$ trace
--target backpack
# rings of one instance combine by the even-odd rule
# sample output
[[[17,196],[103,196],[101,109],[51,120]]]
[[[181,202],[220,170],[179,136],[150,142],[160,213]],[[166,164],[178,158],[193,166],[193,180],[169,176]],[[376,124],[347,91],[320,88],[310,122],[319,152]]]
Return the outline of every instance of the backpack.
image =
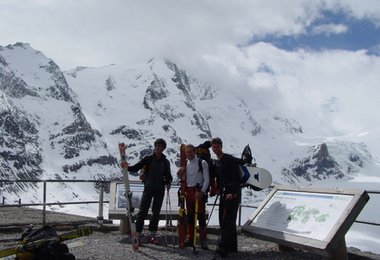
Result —
[[[210,192],[210,196],[214,196],[217,191],[216,178],[216,174],[209,149],[211,145],[210,141],[207,141],[199,145],[196,149],[196,153],[199,158],[204,160],[208,163],[209,167],[210,179],[210,185],[208,191]],[[241,159],[234,157],[235,160],[238,165],[245,165],[256,166],[256,163],[252,164],[253,156],[250,148],[248,143],[243,150],[241,157]],[[240,182],[240,186],[243,187],[247,186],[247,180],[249,179],[250,175],[241,171]],[[201,160],[199,160],[199,169],[203,175],[203,170]]]
[[[216,172],[213,165],[210,152],[209,149],[211,147],[211,143],[210,141],[206,141],[196,147],[196,154],[199,159],[198,163],[199,169],[203,176],[203,172],[202,161],[203,160],[207,162],[209,167],[210,183],[208,188],[205,193],[209,192],[210,197],[215,196],[217,191],[216,180]]]
[[[33,245],[32,248],[27,247],[25,251],[16,253],[16,259],[21,260],[31,260],[29,259],[38,260],[75,260],[75,256],[69,252],[67,245],[59,241],[57,232],[50,226],[42,226],[44,227],[34,230],[31,228],[27,229],[21,236],[20,243],[19,241],[18,247],[22,247],[28,245],[28,243]]]

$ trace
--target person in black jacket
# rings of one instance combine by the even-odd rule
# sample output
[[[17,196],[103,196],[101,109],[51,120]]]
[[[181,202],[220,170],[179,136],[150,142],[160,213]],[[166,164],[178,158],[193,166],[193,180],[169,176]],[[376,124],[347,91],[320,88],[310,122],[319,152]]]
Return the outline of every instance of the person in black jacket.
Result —
[[[237,252],[237,242],[236,219],[241,198],[240,177],[239,166],[236,158],[231,155],[227,154],[222,151],[223,144],[221,138],[213,138],[211,141],[212,149],[217,158],[214,162],[216,169],[216,179],[218,191],[220,195],[219,220],[219,223],[221,231],[220,238],[216,251],[221,257],[226,257],[229,252]]]
[[[128,167],[128,171],[133,172],[137,172],[144,168],[144,179],[143,177],[144,188],[141,200],[139,211],[136,222],[136,231],[141,244],[140,238],[146,216],[153,198],[152,211],[152,216],[150,220],[149,227],[150,233],[148,237],[148,243],[158,244],[158,240],[156,240],[156,232],[158,228],[159,217],[165,193],[165,186],[168,191],[172,181],[172,177],[170,167],[170,163],[163,153],[166,147],[166,143],[164,139],[159,138],[154,143],[154,151],[153,155],[146,156],[140,160],[137,164]]]

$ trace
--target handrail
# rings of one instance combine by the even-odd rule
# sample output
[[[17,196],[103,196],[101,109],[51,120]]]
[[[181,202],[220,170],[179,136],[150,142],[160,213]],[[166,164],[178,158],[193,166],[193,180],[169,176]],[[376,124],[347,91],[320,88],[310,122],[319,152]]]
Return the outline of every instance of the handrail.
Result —
[[[52,180],[34,180],[28,179],[8,180],[4,180],[0,179],[0,183],[23,183],[27,182],[38,183],[43,183],[43,203],[15,204],[4,204],[4,198],[3,201],[3,205],[0,205],[0,207],[10,207],[33,206],[43,206],[42,213],[43,217],[42,224],[45,225],[46,223],[46,206],[59,205],[65,205],[86,204],[99,203],[99,209],[97,219],[99,224],[103,223],[103,203],[109,203],[109,201],[103,201],[104,189],[104,184],[112,182],[107,180],[74,180],[70,179]],[[99,200],[97,201],[90,201],[68,202],[60,202],[46,203],[46,198],[47,182],[63,182],[84,183],[84,182],[91,183],[101,183],[100,187]]]
[[[9,183],[30,182],[35,183],[39,182],[43,183],[43,203],[17,204],[4,204],[0,204],[0,208],[4,207],[39,206],[43,206],[43,212],[42,210],[43,218],[43,224],[46,224],[46,206],[61,205],[91,204],[99,203],[99,210],[97,218],[99,225],[103,223],[103,203],[109,203],[109,201],[103,201],[104,193],[104,185],[107,184],[115,180],[82,180],[64,179],[58,180],[54,179],[42,180],[20,179],[16,180],[6,180],[0,179],[0,183]],[[88,183],[101,183],[100,187],[99,200],[97,201],[89,201],[67,202],[56,202],[50,203],[46,202],[46,185],[48,182],[52,182],[56,183],[59,182]],[[238,225],[241,226],[241,208],[253,208],[257,209],[257,206],[239,204],[239,220]],[[380,226],[380,223],[371,222],[369,221],[355,220],[354,222],[367,225]],[[134,185],[142,185],[141,181],[135,180],[131,180],[130,183]],[[366,190],[367,193],[372,194],[380,194],[380,191],[372,190]],[[209,203],[206,205],[211,206],[215,205],[219,206],[219,203]],[[271,186],[268,188],[272,188],[275,186]]]
[[[102,182],[105,183],[109,183],[114,180],[86,180],[68,179],[59,179],[61,180],[55,179],[40,180],[34,179],[18,179],[8,180],[0,179],[0,182],[10,183],[19,182],[87,182],[98,183]]]

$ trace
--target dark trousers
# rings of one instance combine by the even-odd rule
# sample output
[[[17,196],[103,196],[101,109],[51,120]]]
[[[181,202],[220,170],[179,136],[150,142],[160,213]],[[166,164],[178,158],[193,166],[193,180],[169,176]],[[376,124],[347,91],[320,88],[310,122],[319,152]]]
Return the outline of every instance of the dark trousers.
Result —
[[[149,227],[149,231],[157,231],[158,228],[159,216],[163,201],[165,189],[159,190],[152,190],[145,188],[144,189],[141,200],[139,211],[136,222],[136,231],[141,233],[144,225],[144,221],[148,213],[149,208],[153,198],[152,211],[152,216],[150,220]]]
[[[237,252],[237,239],[236,222],[238,210],[240,202],[240,197],[228,201],[224,199],[224,196],[221,196],[220,202],[219,215],[219,223],[221,230],[220,241],[218,246],[223,249],[227,252]]]

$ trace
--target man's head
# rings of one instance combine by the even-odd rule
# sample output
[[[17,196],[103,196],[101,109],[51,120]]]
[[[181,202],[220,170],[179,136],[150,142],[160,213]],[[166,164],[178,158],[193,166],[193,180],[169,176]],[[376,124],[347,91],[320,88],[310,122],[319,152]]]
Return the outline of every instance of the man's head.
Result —
[[[158,138],[154,143],[154,150],[156,155],[161,155],[162,153],[166,148],[166,143],[164,139],[160,138]]]
[[[197,157],[208,162],[210,161],[211,157],[211,155],[209,149],[211,146],[211,142],[209,141],[205,141],[205,142],[199,145],[195,148]]]
[[[223,145],[222,140],[218,137],[211,139],[211,143],[212,149],[216,156],[219,158],[223,155],[223,153],[222,149]]]
[[[211,145],[216,144],[220,144],[221,147],[223,147],[223,143],[221,139],[218,137],[214,137],[216,138],[212,138],[211,141]]]
[[[194,145],[190,144],[187,144],[186,147],[186,158],[189,160],[191,160],[195,158],[195,149]]]

